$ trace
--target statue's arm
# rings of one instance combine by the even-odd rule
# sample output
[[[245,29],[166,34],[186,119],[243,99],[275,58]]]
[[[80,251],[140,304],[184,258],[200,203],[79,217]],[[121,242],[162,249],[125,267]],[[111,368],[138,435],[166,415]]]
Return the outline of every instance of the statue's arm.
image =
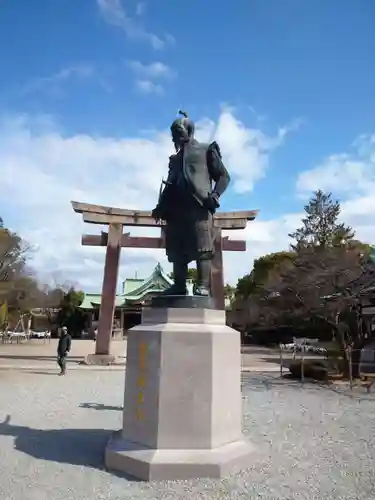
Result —
[[[213,142],[209,146],[207,154],[207,162],[209,173],[215,184],[213,188],[213,194],[220,198],[227,188],[229,184],[230,180],[230,176],[228,171],[224,165],[222,159],[220,149],[217,143]]]

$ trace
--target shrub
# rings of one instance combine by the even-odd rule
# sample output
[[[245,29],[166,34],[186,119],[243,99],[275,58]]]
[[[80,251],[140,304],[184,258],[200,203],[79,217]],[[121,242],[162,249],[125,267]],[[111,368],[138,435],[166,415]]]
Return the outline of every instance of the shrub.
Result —
[[[325,381],[328,379],[328,368],[326,364],[322,361],[316,360],[304,360],[304,377],[316,380]],[[290,364],[289,368],[292,378],[301,379],[302,367],[302,360],[295,360]]]

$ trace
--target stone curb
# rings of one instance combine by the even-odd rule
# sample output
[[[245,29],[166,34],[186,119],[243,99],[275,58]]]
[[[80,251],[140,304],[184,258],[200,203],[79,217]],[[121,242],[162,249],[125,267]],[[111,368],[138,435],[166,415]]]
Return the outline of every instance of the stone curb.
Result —
[[[68,365],[67,364],[67,371],[91,371],[95,370],[100,371],[124,371],[125,364],[121,364],[104,366],[96,365],[74,364]],[[0,371],[35,371],[56,372],[60,371],[58,366],[33,365],[35,366],[27,365],[0,365]]]

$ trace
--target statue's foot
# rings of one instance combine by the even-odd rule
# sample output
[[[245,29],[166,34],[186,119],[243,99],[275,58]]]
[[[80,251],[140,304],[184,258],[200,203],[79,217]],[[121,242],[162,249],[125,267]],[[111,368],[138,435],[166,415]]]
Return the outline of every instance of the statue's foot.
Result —
[[[210,296],[210,292],[208,288],[203,286],[196,286],[194,291],[194,295],[197,296],[207,297]]]
[[[186,288],[179,287],[174,285],[172,285],[172,286],[159,294],[160,295],[164,296],[167,295],[167,296],[172,295],[179,295],[183,296],[188,294],[188,292]]]

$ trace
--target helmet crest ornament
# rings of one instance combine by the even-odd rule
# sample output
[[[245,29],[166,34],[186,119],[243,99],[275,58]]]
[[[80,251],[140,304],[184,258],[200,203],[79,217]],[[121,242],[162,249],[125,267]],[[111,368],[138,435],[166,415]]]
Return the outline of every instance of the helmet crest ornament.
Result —
[[[195,128],[194,122],[188,118],[188,115],[185,111],[179,110],[178,113],[181,117],[175,119],[172,124],[170,128],[173,142],[177,151],[182,147],[182,145],[188,142],[194,138],[194,134]]]

